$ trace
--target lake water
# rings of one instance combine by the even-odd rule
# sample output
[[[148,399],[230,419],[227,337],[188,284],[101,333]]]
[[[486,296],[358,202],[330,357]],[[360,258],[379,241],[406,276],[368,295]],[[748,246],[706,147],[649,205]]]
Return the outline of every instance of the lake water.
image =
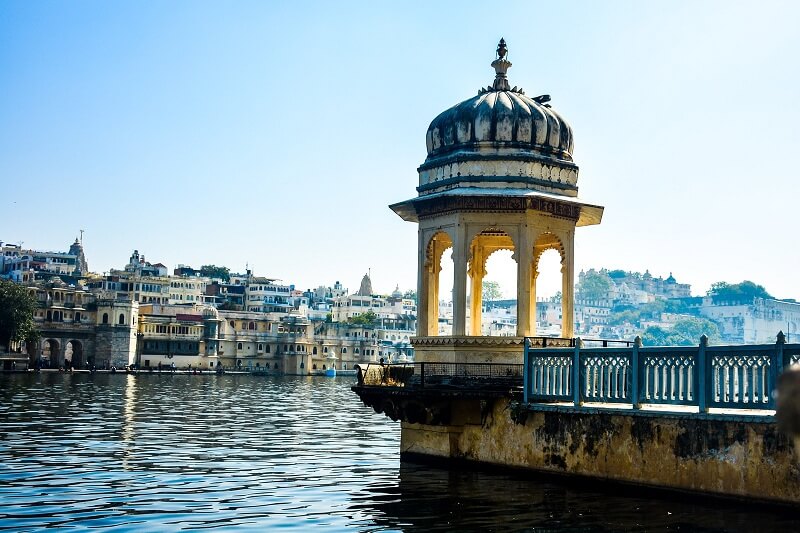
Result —
[[[521,475],[463,472],[399,463],[399,425],[363,406],[349,388],[354,378],[253,377],[248,375],[70,374],[0,374],[0,530],[31,531],[59,526],[79,530],[129,531],[318,529],[358,531],[622,531],[786,531],[798,529],[798,521],[783,511],[716,502],[696,503],[617,489],[587,489]]]

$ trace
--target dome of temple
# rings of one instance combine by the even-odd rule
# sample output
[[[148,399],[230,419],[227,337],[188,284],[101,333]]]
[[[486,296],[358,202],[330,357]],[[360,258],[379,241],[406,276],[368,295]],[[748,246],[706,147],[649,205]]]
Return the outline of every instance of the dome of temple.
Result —
[[[497,58],[491,64],[495,71],[495,79],[492,85],[481,89],[476,96],[460,103],[443,112],[432,121],[426,133],[427,158],[419,168],[421,190],[447,185],[451,182],[480,181],[480,177],[498,178],[514,177],[525,186],[573,196],[577,190],[577,167],[573,162],[573,132],[568,123],[550,107],[550,95],[530,97],[520,88],[510,86],[506,73],[512,64],[505,58],[508,52],[505,41],[501,39],[497,49]],[[436,183],[445,180],[449,183]]]

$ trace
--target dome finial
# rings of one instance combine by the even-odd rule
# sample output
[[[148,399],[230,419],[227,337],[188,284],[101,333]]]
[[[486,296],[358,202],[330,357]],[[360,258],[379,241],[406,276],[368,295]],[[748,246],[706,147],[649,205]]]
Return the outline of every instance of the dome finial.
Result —
[[[505,59],[508,51],[506,45],[505,40],[501,37],[496,51],[498,58],[490,64],[495,69],[496,75],[492,88],[497,91],[506,91],[510,90],[510,86],[508,82],[506,74],[508,69],[512,66],[511,62]]]

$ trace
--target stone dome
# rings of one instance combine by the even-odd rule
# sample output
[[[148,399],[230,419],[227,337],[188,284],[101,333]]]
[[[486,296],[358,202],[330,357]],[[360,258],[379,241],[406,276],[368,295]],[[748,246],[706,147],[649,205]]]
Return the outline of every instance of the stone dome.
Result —
[[[458,185],[485,186],[521,187],[570,196],[577,195],[578,168],[573,161],[573,132],[568,123],[550,107],[550,95],[528,97],[520,87],[510,87],[506,74],[512,63],[506,59],[507,51],[505,41],[501,39],[497,49],[497,58],[492,63],[496,76],[492,85],[481,89],[476,96],[460,103],[439,114],[431,123],[426,133],[427,159],[418,169],[420,176],[420,194]]]
[[[431,122],[426,135],[428,159],[455,152],[495,150],[502,149],[530,152],[549,158],[572,161],[573,133],[568,123],[549,106],[529,97],[518,90],[484,91],[480,94],[456,105],[440,114]]]

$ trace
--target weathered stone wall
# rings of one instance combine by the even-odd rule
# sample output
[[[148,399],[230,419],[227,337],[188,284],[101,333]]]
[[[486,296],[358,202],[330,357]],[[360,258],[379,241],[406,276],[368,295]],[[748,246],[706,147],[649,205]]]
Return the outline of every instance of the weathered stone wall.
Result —
[[[450,426],[432,426],[402,423],[401,452],[467,460],[558,473],[567,473],[668,488],[800,503],[800,469],[793,452],[794,444],[779,432],[774,422],[715,417],[693,418],[651,413],[579,412],[571,408],[530,411],[502,398],[489,407],[467,402],[453,405],[453,418]]]

